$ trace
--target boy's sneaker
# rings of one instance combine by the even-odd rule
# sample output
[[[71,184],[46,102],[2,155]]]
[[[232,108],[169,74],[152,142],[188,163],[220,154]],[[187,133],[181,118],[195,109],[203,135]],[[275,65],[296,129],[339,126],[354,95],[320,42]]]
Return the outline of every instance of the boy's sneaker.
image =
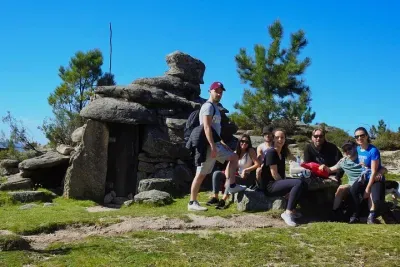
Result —
[[[281,217],[285,222],[288,226],[297,226],[297,225],[293,220],[293,219],[292,215],[288,214],[285,212],[284,211],[281,215]]]
[[[225,202],[222,198],[220,201],[219,199],[217,206],[216,204],[216,209],[224,209],[225,207]]]
[[[219,202],[217,198],[213,197],[205,204],[209,206],[214,205],[219,203],[217,202]]]
[[[197,202],[199,201],[193,201],[193,203],[192,204],[188,203],[188,210],[191,211],[206,211],[209,210],[205,207],[201,207],[199,203]]]
[[[246,190],[246,187],[238,184],[236,184],[235,187],[231,188],[230,186],[228,190],[229,192],[229,193],[233,194],[236,193]]]
[[[370,213],[367,219],[367,224],[376,224],[376,219],[374,214],[372,213]]]

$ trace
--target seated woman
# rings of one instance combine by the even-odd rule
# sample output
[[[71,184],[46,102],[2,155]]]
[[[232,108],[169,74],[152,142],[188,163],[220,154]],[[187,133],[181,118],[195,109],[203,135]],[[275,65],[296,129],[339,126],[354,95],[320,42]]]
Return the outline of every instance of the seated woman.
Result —
[[[298,218],[302,215],[295,210],[297,204],[303,192],[307,191],[307,185],[302,179],[285,178],[285,160],[290,153],[286,141],[286,135],[284,131],[280,129],[276,129],[274,132],[274,148],[269,150],[266,154],[263,166],[261,184],[261,189],[263,189],[268,196],[284,196],[289,193],[287,208],[281,215],[286,224],[290,226],[296,226],[294,219]]]
[[[249,135],[243,134],[237,144],[235,152],[239,158],[238,165],[238,169],[236,175],[236,180],[241,179],[245,179],[249,177],[250,172],[256,170],[260,165],[260,164],[257,158],[256,151],[252,146],[251,140]],[[228,198],[228,188],[229,187],[225,186],[225,191],[223,196],[221,200],[218,199],[219,189],[220,189],[221,181],[226,181],[226,177],[224,171],[215,171],[212,176],[213,190],[213,195],[211,199],[206,203],[209,205],[217,204],[216,208],[222,209],[225,205],[225,202]]]
[[[354,207],[354,213],[350,219],[350,223],[355,223],[359,221],[360,206],[362,198],[371,200],[370,212],[367,221],[368,224],[374,224],[380,208],[384,201],[385,193],[385,178],[383,175],[381,179],[377,179],[379,172],[382,168],[380,154],[379,150],[374,145],[370,144],[370,139],[367,131],[364,127],[360,127],[355,130],[355,137],[357,145],[358,160],[360,164],[364,166],[366,170],[364,175],[353,184],[350,190]]]

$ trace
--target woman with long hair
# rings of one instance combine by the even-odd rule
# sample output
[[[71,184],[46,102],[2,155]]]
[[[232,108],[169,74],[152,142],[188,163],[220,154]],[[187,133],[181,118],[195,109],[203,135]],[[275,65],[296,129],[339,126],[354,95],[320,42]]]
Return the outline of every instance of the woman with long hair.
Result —
[[[238,163],[238,167],[236,175],[236,180],[241,179],[246,179],[252,171],[256,170],[260,165],[259,161],[257,157],[256,150],[252,146],[251,139],[249,135],[243,134],[237,144],[235,151],[239,159]],[[221,200],[218,199],[219,191],[222,179],[224,182],[226,179],[225,173],[222,171],[215,171],[212,176],[213,190],[213,194],[211,198],[207,203],[207,205],[211,205],[216,204],[216,208],[220,209],[224,207],[225,203],[229,196],[227,191],[228,187],[225,185],[225,191],[223,196]]]
[[[363,174],[352,186],[350,190],[352,196],[354,207],[354,212],[350,219],[350,223],[355,223],[359,221],[360,203],[362,199],[368,199],[371,201],[370,206],[370,212],[367,221],[368,224],[374,224],[381,205],[384,201],[385,191],[385,187],[384,176],[380,176],[378,172],[382,169],[380,154],[380,151],[372,144],[367,130],[363,127],[360,127],[355,130],[354,136],[357,144],[358,161],[365,169]]]
[[[284,196],[289,194],[286,210],[280,215],[287,225],[292,226],[298,225],[293,220],[301,216],[300,212],[296,212],[296,206],[303,192],[307,189],[307,185],[303,180],[290,178],[285,177],[285,161],[287,157],[291,155],[286,142],[286,134],[284,130],[280,129],[275,129],[273,133],[274,137],[274,149],[269,149],[265,156],[262,173],[261,187],[268,196]]]

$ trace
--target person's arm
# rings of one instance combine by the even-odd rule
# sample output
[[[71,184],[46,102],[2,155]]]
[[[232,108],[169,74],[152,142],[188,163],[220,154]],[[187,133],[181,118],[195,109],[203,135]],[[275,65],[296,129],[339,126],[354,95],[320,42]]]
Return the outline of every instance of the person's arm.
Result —
[[[257,145],[257,159],[259,160],[260,164],[262,164],[261,161],[263,152],[262,154],[262,149],[260,144],[258,147]]]
[[[270,165],[270,169],[272,177],[276,180],[281,180],[282,178],[278,172],[278,170],[277,165]]]
[[[250,150],[249,148],[249,155],[252,161],[253,161],[253,165],[247,168],[243,169],[242,174],[240,174],[242,178],[246,177],[246,175],[252,171],[258,169],[256,168],[260,167],[260,163],[257,157],[256,152],[252,147]]]
[[[210,145],[211,151],[211,158],[215,158],[217,153],[217,151],[215,143],[213,138],[212,129],[212,115],[204,115],[203,118],[203,122],[205,134],[208,141]]]
[[[328,165],[323,164],[319,166],[320,171],[321,170],[324,170],[328,172],[329,172],[329,174],[335,173],[340,170],[342,170],[341,165],[340,167],[340,163],[345,159],[343,158],[339,160],[334,166],[330,167],[326,166]]]
[[[371,187],[375,181],[376,177],[378,174],[378,170],[380,161],[380,157],[379,152],[377,149],[373,148],[370,152],[371,154],[371,175],[367,186],[365,190],[365,192],[368,196],[369,195],[371,191]],[[367,197],[366,195],[365,197]]]

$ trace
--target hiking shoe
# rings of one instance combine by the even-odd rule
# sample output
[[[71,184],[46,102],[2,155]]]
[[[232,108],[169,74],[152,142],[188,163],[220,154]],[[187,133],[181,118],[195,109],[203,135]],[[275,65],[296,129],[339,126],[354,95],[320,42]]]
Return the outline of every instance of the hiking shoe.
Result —
[[[349,223],[352,224],[358,223],[360,221],[358,217],[359,216],[353,215],[350,217]]]
[[[376,224],[376,219],[374,215],[370,213],[367,219],[367,224]]]
[[[281,215],[281,217],[285,222],[288,226],[297,226],[297,225],[293,220],[293,218],[291,214],[286,214],[288,213],[284,212]]]
[[[197,202],[199,201],[193,201],[193,202],[191,205],[189,202],[188,207],[188,211],[206,211],[209,210],[205,207],[201,207],[199,203]]]
[[[330,212],[328,221],[333,222],[339,222],[341,221],[343,216],[342,215],[341,211],[338,209],[334,210],[333,210]]]
[[[222,200],[219,200],[216,206],[216,209],[224,209],[225,207],[225,200],[221,199]]]
[[[230,186],[228,190],[229,192],[229,193],[233,194],[236,193],[246,190],[246,187],[238,184],[236,184],[235,187],[231,188]]]
[[[205,204],[208,206],[214,205],[219,203],[218,198],[213,197]]]

